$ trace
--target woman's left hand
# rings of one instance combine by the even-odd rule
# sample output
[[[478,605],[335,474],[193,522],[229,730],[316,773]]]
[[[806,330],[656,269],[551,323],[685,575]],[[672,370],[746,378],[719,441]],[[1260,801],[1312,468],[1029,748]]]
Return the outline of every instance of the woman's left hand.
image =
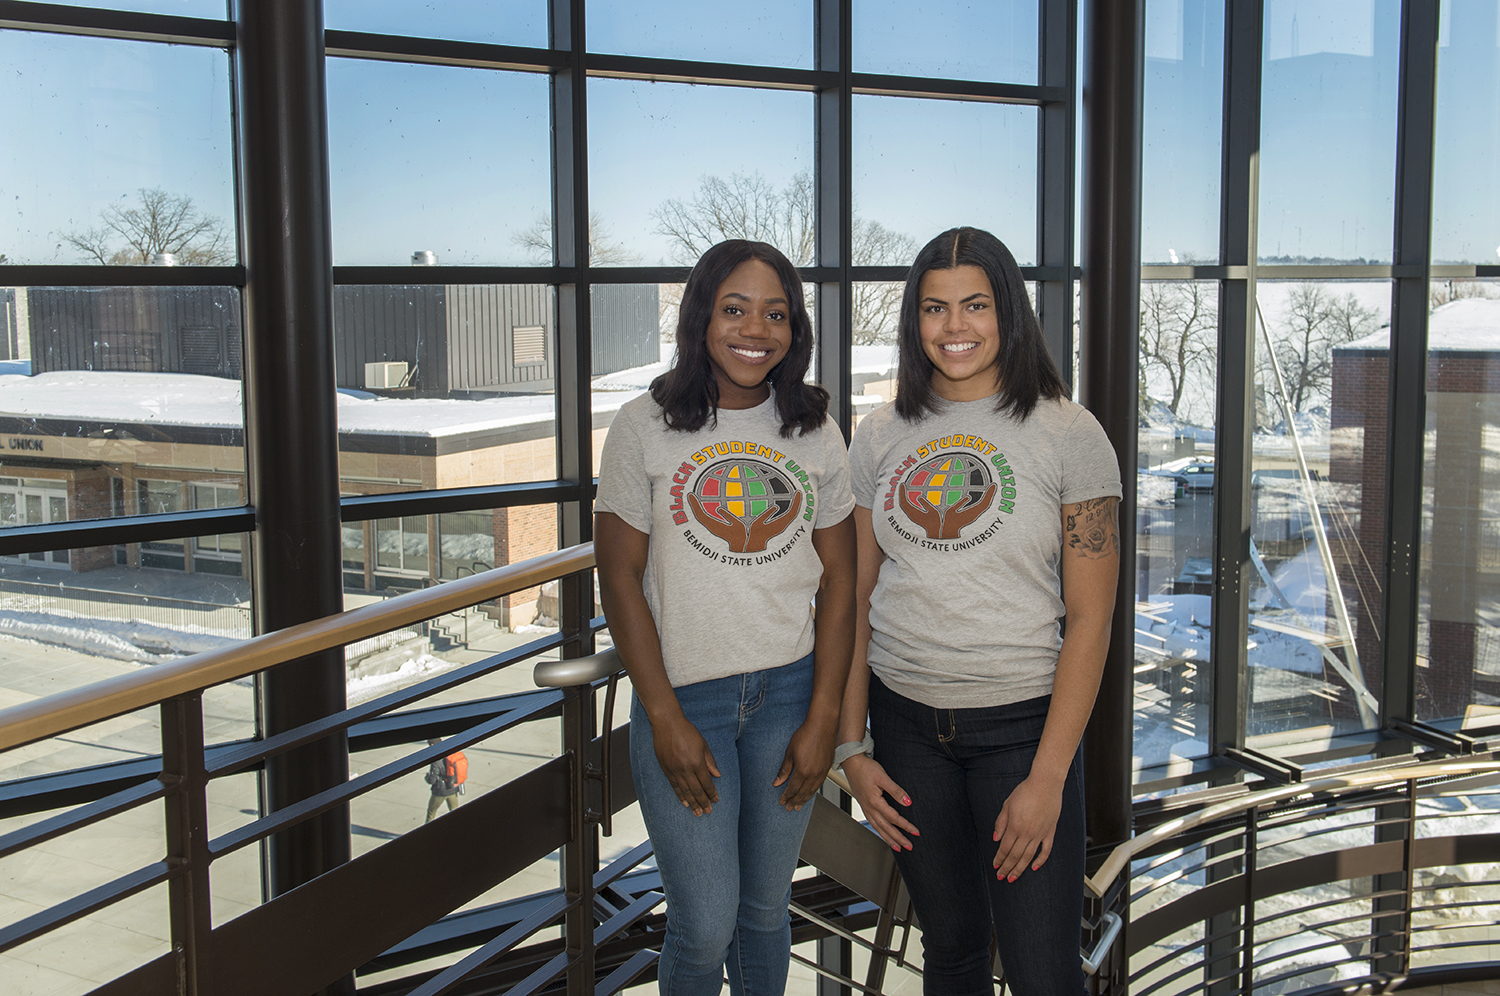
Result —
[[[789,810],[799,810],[820,788],[832,764],[836,728],[830,724],[825,727],[804,722],[790,739],[781,768],[772,786],[787,785],[778,801]]]
[[[1039,869],[1049,857],[1061,808],[1062,796],[1061,786],[1052,787],[1033,775],[1025,780],[1008,796],[996,821],[993,838],[999,845],[992,864],[997,870],[997,878],[1013,882],[1025,871],[1028,864],[1033,871]]]

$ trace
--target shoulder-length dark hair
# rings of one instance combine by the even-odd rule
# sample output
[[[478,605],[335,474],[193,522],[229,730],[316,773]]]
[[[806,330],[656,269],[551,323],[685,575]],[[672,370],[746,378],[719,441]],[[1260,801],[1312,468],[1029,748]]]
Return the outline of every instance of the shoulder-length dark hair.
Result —
[[[1041,401],[1068,397],[1068,390],[1048,350],[1017,263],[1005,244],[989,232],[968,226],[947,230],[930,241],[918,254],[907,277],[900,315],[898,382],[896,412],[910,422],[939,411],[943,402],[930,385],[934,366],[924,350],[920,332],[920,287],[923,276],[930,271],[973,265],[983,270],[991,285],[999,325],[1000,341],[995,366],[1001,385],[994,409],[1024,421]]]
[[[813,330],[805,307],[800,274],[780,251],[766,243],[733,238],[713,246],[702,255],[688,277],[679,310],[674,366],[650,384],[651,397],[662,407],[668,428],[683,431],[696,431],[712,420],[717,423],[719,390],[706,345],[706,333],[715,309],[717,290],[737,266],[754,259],[765,263],[775,270],[787,299],[791,341],[788,353],[765,377],[773,390],[783,438],[817,429],[826,417],[829,395],[822,387],[803,381],[812,358]]]

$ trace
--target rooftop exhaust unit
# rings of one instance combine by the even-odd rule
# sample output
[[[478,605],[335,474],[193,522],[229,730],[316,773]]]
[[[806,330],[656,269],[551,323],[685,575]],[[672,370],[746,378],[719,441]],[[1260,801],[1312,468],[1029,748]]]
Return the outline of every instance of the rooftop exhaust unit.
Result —
[[[364,383],[367,388],[388,389],[404,386],[409,365],[405,362],[378,362],[364,364]]]

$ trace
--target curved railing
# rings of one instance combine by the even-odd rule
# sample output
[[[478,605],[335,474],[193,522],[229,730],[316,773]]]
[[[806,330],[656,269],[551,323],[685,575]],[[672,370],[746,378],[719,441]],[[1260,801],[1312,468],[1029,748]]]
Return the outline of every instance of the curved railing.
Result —
[[[1355,991],[1362,986],[1434,985],[1500,977],[1500,760],[1487,756],[1366,762],[1316,780],[1268,788],[1194,806],[1191,795],[1173,801],[1187,813],[1165,821],[1117,847],[1087,881],[1096,909],[1115,911],[1126,921],[1123,937],[1096,992],[1128,990],[1134,996],[1234,993],[1257,996],[1306,991]]]

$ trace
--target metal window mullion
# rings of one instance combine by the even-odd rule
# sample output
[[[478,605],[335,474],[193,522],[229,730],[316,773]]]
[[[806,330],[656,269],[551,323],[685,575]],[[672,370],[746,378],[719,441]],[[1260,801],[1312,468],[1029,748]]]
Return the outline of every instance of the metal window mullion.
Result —
[[[559,542],[564,548],[592,540],[592,420],[590,379],[592,360],[590,309],[586,43],[584,0],[553,0],[551,8],[552,47],[572,52],[568,65],[552,75],[554,264],[571,268],[577,278],[557,285],[556,309],[557,351],[554,371],[557,412],[557,471],[559,479],[578,483],[580,499],[559,503]],[[584,572],[559,580],[559,623],[564,636],[562,657],[585,656],[593,651],[593,635],[587,624],[593,613],[592,572]]]
[[[835,74],[838,84],[818,91],[815,98],[816,265],[833,271],[833,278],[820,281],[815,303],[818,329],[816,376],[830,394],[830,414],[848,439],[852,429],[852,391],[851,360],[853,340],[852,319],[852,90],[850,86],[852,49],[851,0],[819,0],[815,9],[815,49],[817,69]]]
[[[1428,322],[1439,5],[1435,0],[1407,0],[1402,4],[1393,265],[1419,272],[1399,275],[1393,281],[1389,352],[1386,477],[1383,501],[1385,553],[1384,630],[1381,683],[1382,721],[1415,721],[1415,686],[1424,457],[1426,353]],[[1414,781],[1407,799],[1378,808],[1377,842],[1402,840],[1407,859],[1404,871],[1374,876],[1371,907],[1373,971],[1406,973],[1410,969],[1411,867],[1416,798]]]
[[[830,393],[829,413],[848,440],[852,432],[852,257],[853,227],[852,204],[852,0],[817,0],[814,10],[814,45],[816,69],[833,75],[837,84],[817,91],[814,104],[816,211],[815,264],[834,273],[819,282],[815,304],[817,311],[817,379]],[[817,940],[816,959],[819,967],[847,978],[853,973],[853,944],[845,938],[831,936]],[[816,986],[817,996],[852,996],[851,988],[819,971]],[[849,798],[838,789],[826,785],[823,791],[847,812],[851,804]]]
[[[1140,202],[1145,0],[1092,0],[1084,6],[1085,60],[1082,76],[1084,99],[1081,325],[1078,380],[1080,401],[1097,417],[1116,452],[1123,488],[1119,509],[1119,574],[1109,647],[1098,697],[1083,744],[1086,817],[1091,837],[1098,842],[1126,840],[1131,834],[1131,753],[1133,684],[1136,532],[1134,528],[1138,441],[1138,347],[1140,256]]]
[[[1073,368],[1074,285],[1073,280],[1076,122],[1075,117],[1077,29],[1076,4],[1070,0],[1044,0],[1040,46],[1041,79],[1045,86],[1065,90],[1065,99],[1042,104],[1038,116],[1039,143],[1038,160],[1039,209],[1037,221],[1038,263],[1059,273],[1058,277],[1040,280],[1037,299],[1039,317],[1049,349],[1065,381],[1071,385],[1076,372]]]
[[[1246,654],[1249,571],[1250,498],[1249,487],[1253,424],[1255,299],[1257,247],[1258,174],[1263,0],[1228,0],[1226,15],[1220,263],[1243,271],[1245,277],[1220,281],[1218,354],[1219,384],[1216,418],[1213,625],[1211,641],[1213,682],[1209,721],[1210,744],[1243,748],[1249,702]]]
[[[1209,715],[1209,747],[1244,747],[1249,696],[1247,662],[1250,510],[1249,489],[1253,423],[1255,300],[1263,16],[1263,0],[1226,0],[1220,236],[1220,265],[1240,268],[1245,277],[1220,281],[1218,354],[1219,378],[1216,419],[1214,510],[1214,584],[1212,594],[1211,669],[1213,677]],[[1237,991],[1241,972],[1251,954],[1239,951],[1241,911],[1231,910],[1205,920],[1204,976],[1207,996],[1224,996]],[[1240,866],[1214,866],[1207,875],[1210,882],[1240,873]]]
[[[1393,264],[1417,269],[1419,274],[1397,277],[1393,283],[1390,359],[1389,435],[1386,477],[1386,565],[1382,716],[1415,721],[1415,683],[1424,454],[1426,354],[1429,305],[1439,4],[1433,0],[1407,0],[1403,4],[1397,141],[1396,208]]]

